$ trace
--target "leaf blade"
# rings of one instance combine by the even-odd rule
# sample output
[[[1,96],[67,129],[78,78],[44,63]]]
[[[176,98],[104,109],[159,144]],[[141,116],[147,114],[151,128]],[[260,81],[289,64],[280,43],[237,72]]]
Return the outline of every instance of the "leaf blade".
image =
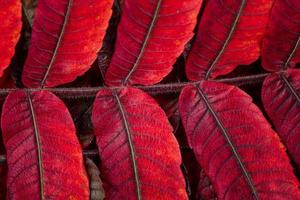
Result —
[[[78,0],[67,0],[59,2],[50,0],[39,0],[36,10],[35,18],[28,56],[23,70],[22,79],[23,83],[28,87],[52,87],[70,82],[87,71],[90,67],[92,63],[96,58],[98,50],[100,49],[111,14],[112,0],[107,0],[103,1],[97,0],[88,1]]]
[[[262,56],[262,64],[265,69],[269,71],[276,71],[283,70],[294,67],[300,60],[299,49],[300,39],[299,35],[300,31],[299,25],[300,13],[300,5],[299,1],[295,0],[290,0],[288,1],[275,1],[273,8],[271,13],[267,31],[263,41]]]
[[[0,17],[1,25],[0,23],[1,34],[1,38],[0,47],[1,51],[0,58],[0,78],[3,74],[5,69],[8,67],[15,52],[15,47],[19,39],[21,30],[22,22],[21,18],[22,14],[21,9],[21,5],[20,1],[16,0],[10,0],[6,1],[1,1],[0,4]]]
[[[180,102],[179,107],[184,126],[186,130],[189,143],[194,150],[198,161],[212,182],[220,199],[272,199],[286,197],[286,193],[290,193],[289,199],[298,199],[300,194],[297,188],[299,184],[294,175],[287,156],[278,138],[259,110],[252,102],[251,98],[236,87],[214,82],[204,81],[198,86],[189,86],[184,89],[180,97]],[[206,98],[198,92],[199,87]],[[222,128],[218,123],[222,122]],[[223,132],[225,131],[227,136]]]
[[[84,199],[89,199],[88,182],[83,164],[81,148],[75,134],[75,129],[71,117],[62,101],[49,92],[45,91],[34,92],[27,94],[22,91],[16,91],[9,94],[4,104],[1,121],[4,143],[7,151],[8,175],[7,181],[8,189],[8,197],[14,199],[34,198],[39,199],[46,199],[50,198],[61,199],[75,198]]]
[[[180,171],[181,158],[178,145],[175,138],[172,134],[172,130],[164,113],[154,100],[146,94],[138,89],[129,88],[118,91],[112,91],[108,89],[102,90],[97,95],[93,110],[92,119],[95,129],[96,136],[101,162],[101,170],[105,178],[103,179],[106,192],[107,198],[112,199],[128,198],[131,199],[187,199],[185,188],[184,179]]]
[[[286,73],[269,75],[265,80],[263,84],[262,91],[262,100],[267,113],[271,119],[277,131],[287,148],[290,154],[295,161],[297,165],[298,169],[300,169],[300,155],[299,157],[300,150],[298,147],[297,143],[300,137],[300,129],[299,125],[300,117],[300,86],[299,82],[300,78],[300,71],[297,69],[289,69]]]
[[[148,85],[157,83],[165,77],[171,71],[172,66],[175,62],[177,57],[181,54],[184,49],[184,45],[192,38],[197,16],[202,2],[202,0],[164,1],[159,0],[154,2],[144,1],[127,0],[122,7],[122,14],[121,21],[119,25],[115,50],[112,59],[105,76],[105,80],[106,84],[111,86],[122,85],[132,85],[137,84]]]
[[[268,15],[272,5],[272,0],[266,0],[260,1],[256,0],[250,1],[245,0],[239,1],[226,1],[213,0],[208,1],[202,17],[194,44],[187,60],[186,73],[189,79],[189,80],[198,81],[204,79],[212,79],[221,75],[225,75],[234,70],[239,65],[247,65],[257,60],[260,54],[260,45],[268,19]]]

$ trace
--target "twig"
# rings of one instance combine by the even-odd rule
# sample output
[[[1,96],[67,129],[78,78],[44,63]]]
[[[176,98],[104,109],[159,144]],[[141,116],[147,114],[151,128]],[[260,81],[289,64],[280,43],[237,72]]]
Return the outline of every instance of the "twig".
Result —
[[[104,89],[111,89],[116,90],[125,88],[127,86],[109,87],[102,86],[100,87],[93,87],[71,88],[46,88],[42,89],[38,88],[23,89],[19,89],[21,90],[33,92],[35,91],[46,90],[52,92],[62,98],[93,98],[99,90]],[[188,85],[196,84],[200,82],[182,82],[180,83],[174,83],[160,84],[148,86],[135,86],[133,87],[138,88],[153,95],[161,94],[176,93],[180,92],[182,88]],[[253,75],[238,77],[230,78],[226,78],[214,80],[218,82],[229,83],[239,86],[262,82],[269,73],[265,73],[263,74]],[[5,98],[9,92],[17,90],[18,89],[0,89],[0,98]]]

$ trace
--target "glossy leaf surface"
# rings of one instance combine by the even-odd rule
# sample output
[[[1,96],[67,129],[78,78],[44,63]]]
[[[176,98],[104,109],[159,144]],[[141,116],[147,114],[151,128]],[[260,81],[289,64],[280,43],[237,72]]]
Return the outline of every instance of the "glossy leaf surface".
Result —
[[[300,60],[300,53],[299,49],[300,39],[300,0],[277,0],[274,4],[271,14],[269,22],[267,31],[263,41],[262,58],[262,62],[263,66],[266,70],[273,71],[278,71],[282,69],[286,69],[295,66]]]
[[[0,38],[0,50],[1,48],[0,55],[0,78],[3,74],[3,71],[8,67],[14,54],[16,44],[20,36],[21,26],[22,25],[21,18],[22,14],[21,9],[21,2],[18,0],[1,0],[0,3]]]
[[[70,115],[66,107],[61,100],[51,93],[46,91],[27,93],[23,91],[16,91],[9,94],[4,103],[1,122],[3,138],[7,153],[8,172],[7,183],[8,188],[7,195],[8,199],[22,200],[41,199],[55,199],[59,200],[74,199],[86,200],[89,199],[89,185],[83,163],[81,147],[76,137],[74,124]]]
[[[190,146],[193,148],[198,161],[211,181],[215,189],[219,199],[231,200],[244,199],[242,200],[259,199],[300,199],[300,194],[298,188],[298,183],[284,148],[275,132],[273,131],[261,112],[252,102],[252,98],[236,87],[220,83],[204,81],[198,86],[188,86],[183,89],[180,97],[179,108]]]
[[[107,199],[163,199],[176,199],[180,200],[187,199],[184,180],[180,170],[181,157],[178,144],[172,132],[172,129],[163,111],[153,99],[141,90],[131,88],[127,88],[119,91],[114,91],[107,89],[102,90],[97,94],[93,109],[92,120],[94,125],[101,162],[101,171],[104,177],[103,181]]]
[[[195,81],[204,79],[215,78],[218,76],[227,74],[233,70],[239,65],[247,65],[259,58],[261,42],[266,26],[270,10],[273,0],[240,0],[236,1],[228,0],[209,0],[207,4],[200,22],[199,29],[194,44],[187,61],[186,72],[189,79]]]
[[[73,81],[76,77],[81,75],[87,71],[96,58],[98,50],[101,48],[102,42],[111,14],[112,0],[39,0],[35,13],[35,17],[28,55],[24,68],[22,78],[23,83],[28,87],[52,87]]]
[[[300,69],[292,69],[285,73],[279,74],[274,74],[270,75],[265,79],[262,90],[262,99],[264,106],[276,129],[282,140],[287,147],[289,153],[298,166],[298,169],[300,169],[300,148],[299,144],[300,138]]]
[[[172,66],[175,62],[177,57],[184,51],[184,45],[193,37],[193,30],[196,24],[198,14],[202,0],[183,0],[179,1],[169,0],[127,0],[122,7],[122,14],[121,21],[118,27],[117,39],[114,53],[109,67],[106,73],[105,79],[106,85],[132,85],[136,84],[147,85],[158,83],[172,70]]]

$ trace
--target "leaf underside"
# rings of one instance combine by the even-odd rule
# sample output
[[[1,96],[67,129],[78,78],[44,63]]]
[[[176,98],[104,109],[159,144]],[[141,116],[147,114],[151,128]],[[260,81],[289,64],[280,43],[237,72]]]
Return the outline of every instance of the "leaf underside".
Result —
[[[300,41],[300,0],[277,0],[275,2],[269,19],[267,31],[263,41],[262,56],[262,64],[265,69],[271,71],[278,71],[282,69],[286,69],[291,67],[295,67],[298,62],[300,62],[300,53],[299,49]]]
[[[8,188],[7,195],[8,199],[57,199],[61,200],[70,199],[89,199],[89,184],[84,167],[81,148],[75,133],[75,128],[71,117],[66,107],[61,100],[51,93],[46,91],[41,91],[29,93],[22,91],[16,91],[9,94],[4,103],[1,122],[2,134],[7,153],[8,174],[7,181]]]
[[[87,158],[85,159],[85,163],[90,182],[90,200],[104,200],[105,196],[105,192],[103,187],[101,178],[100,177],[100,172],[98,168],[94,162],[91,159]]]
[[[21,18],[22,14],[21,9],[21,4],[19,0],[1,0],[0,3],[0,37],[0,47],[1,51],[0,56],[0,77],[2,76],[4,71],[9,65],[14,54],[16,44],[20,36],[20,34],[22,23]]]
[[[298,188],[298,183],[294,175],[284,148],[276,134],[271,128],[259,109],[252,102],[252,98],[236,87],[214,82],[204,81],[198,86],[188,86],[183,89],[180,97],[179,108],[190,146],[192,147],[201,166],[212,182],[217,193],[218,198],[231,200],[240,199],[300,199],[300,194]]]
[[[281,74],[273,74],[268,76],[265,80],[262,89],[262,99],[264,106],[276,129],[282,140],[286,146],[290,155],[296,163],[299,170],[300,168],[300,148],[299,144],[300,138],[300,69],[291,69],[286,72]]]
[[[181,199],[187,199],[184,180],[180,170],[181,158],[178,144],[172,133],[172,129],[163,111],[153,99],[141,90],[131,88],[127,88],[119,91],[114,91],[107,89],[102,90],[97,94],[93,109],[92,118],[95,130],[101,163],[101,171],[104,177],[103,181],[107,199]]]
[[[127,0],[122,7],[122,15],[120,23],[118,27],[117,39],[114,53],[109,67],[106,73],[105,80],[106,84],[111,86],[120,85],[132,85],[136,84],[149,85],[154,84],[159,82],[172,70],[172,66],[175,62],[177,58],[184,50],[184,45],[193,37],[193,30],[196,24],[198,13],[203,0],[183,0],[179,1],[169,0],[157,0],[153,1],[145,0],[138,1],[134,0]]]
[[[227,74],[233,70],[239,65],[247,65],[252,63],[259,57],[261,41],[263,36],[268,19],[269,12],[272,5],[272,0],[242,0],[238,1],[226,0],[209,0],[207,4],[200,22],[198,32],[194,44],[187,61],[186,72],[189,79],[196,81],[204,79],[214,78],[218,76]]]
[[[76,77],[81,75],[88,70],[95,59],[102,43],[111,13],[111,9],[113,0],[62,0],[58,1],[54,0],[39,0],[35,12],[35,16],[28,56],[23,70],[22,79],[23,83],[28,87],[52,87],[73,81]]]

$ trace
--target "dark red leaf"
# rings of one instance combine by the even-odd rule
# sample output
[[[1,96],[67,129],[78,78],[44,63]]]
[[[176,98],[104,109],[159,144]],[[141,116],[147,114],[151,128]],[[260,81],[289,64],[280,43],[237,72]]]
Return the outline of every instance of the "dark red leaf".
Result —
[[[213,200],[217,199],[215,190],[209,178],[205,173],[204,170],[201,170],[200,174],[200,178],[198,186],[197,195],[197,200]]]
[[[28,56],[23,72],[22,79],[23,83],[28,87],[51,87],[70,82],[87,71],[90,67],[96,58],[98,50],[100,49],[105,32],[110,17],[113,0],[62,0],[58,1],[54,0],[39,0],[35,13],[35,18]]]
[[[189,79],[195,81],[203,79],[214,78],[218,76],[227,74],[233,70],[239,65],[248,65],[255,61],[260,56],[260,45],[268,19],[268,17],[273,0],[241,0],[237,1],[227,0],[209,0],[206,7],[201,20],[197,36],[187,62],[186,72]]]
[[[300,148],[299,144],[300,138],[300,70],[299,69],[295,70],[290,70],[286,73],[269,75],[265,80],[262,89],[262,99],[264,106],[276,129],[287,148],[292,157],[296,161],[299,171],[300,169]]]
[[[252,98],[236,87],[214,82],[204,81],[198,86],[188,86],[184,88],[180,97],[179,108],[183,123],[185,127],[190,146],[192,147],[199,163],[212,182],[216,190],[219,199],[237,200],[258,199],[300,199],[300,193],[298,189],[298,183],[295,177],[284,148],[275,132],[271,128],[269,124],[261,112],[252,102]]]
[[[95,128],[95,132],[101,160],[101,171],[104,177],[103,181],[107,199],[173,199],[187,199],[184,180],[180,170],[181,157],[176,139],[172,133],[172,129],[164,112],[152,98],[145,93],[137,89],[127,88],[119,91],[115,91],[107,89],[102,90],[97,94],[93,109],[92,120]]]
[[[149,85],[159,82],[172,70],[172,66],[175,62],[177,57],[183,52],[184,46],[192,37],[198,14],[202,0],[183,0],[179,1],[169,0],[157,0],[153,1],[143,0],[127,0],[122,7],[122,15],[118,30],[117,39],[114,53],[109,67],[106,73],[105,80],[106,84],[111,86],[116,85],[127,84],[132,85],[136,84]]]
[[[0,47],[1,51],[0,56],[0,77],[2,76],[4,71],[9,65],[11,61],[11,59],[14,54],[15,50],[15,46],[20,36],[21,27],[22,23],[21,18],[22,14],[21,9],[21,4],[20,0],[1,0],[0,5],[0,30],[1,30],[0,34],[1,38],[0,43]]]
[[[41,91],[29,93],[22,91],[16,91],[9,94],[4,103],[1,122],[4,143],[6,148],[8,168],[8,177],[7,181],[8,189],[8,199],[55,199],[59,200],[72,199],[76,199],[85,200],[89,199],[89,184],[84,167],[80,145],[76,137],[74,124],[70,115],[66,107],[61,100],[51,93],[46,91]]]
[[[300,60],[300,53],[299,49],[300,39],[300,0],[276,0],[272,10],[265,37],[263,41],[262,56],[262,60],[263,66],[266,70],[273,71],[278,71],[282,69],[286,69],[290,67],[294,67]]]

